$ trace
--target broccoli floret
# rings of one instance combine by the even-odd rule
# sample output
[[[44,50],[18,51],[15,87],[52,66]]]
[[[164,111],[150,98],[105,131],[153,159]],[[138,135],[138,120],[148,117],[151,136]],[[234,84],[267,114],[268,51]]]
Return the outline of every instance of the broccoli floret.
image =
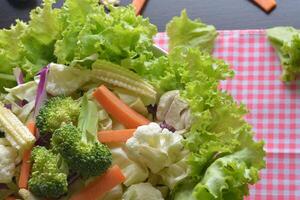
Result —
[[[87,138],[88,136],[77,128],[71,124],[64,124],[61,128],[57,129],[53,134],[51,141],[51,144],[55,151],[58,151],[66,161],[70,169],[76,171],[85,178],[96,176],[100,175],[107,170],[112,163],[112,155],[108,147],[100,143],[95,139]]]
[[[38,115],[36,118],[36,123],[37,127],[42,135],[46,134],[47,133],[52,133],[61,126],[62,123],[71,123],[76,124],[78,120],[78,118],[80,111],[80,103],[74,100],[71,97],[59,96],[58,97],[54,97],[49,100],[44,104],[40,110]]]
[[[32,159],[33,163],[31,177],[28,183],[29,190],[35,195],[40,197],[51,198],[57,198],[66,193],[68,185],[67,178],[67,168],[62,159],[61,156],[55,154],[51,151],[43,147],[38,146],[33,149],[32,154]]]

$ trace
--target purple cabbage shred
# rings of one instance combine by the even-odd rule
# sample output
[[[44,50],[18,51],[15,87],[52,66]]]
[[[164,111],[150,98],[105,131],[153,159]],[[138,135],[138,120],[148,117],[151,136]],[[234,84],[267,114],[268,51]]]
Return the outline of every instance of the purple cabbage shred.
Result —
[[[160,127],[163,129],[167,129],[172,132],[175,132],[176,130],[174,127],[168,124],[164,121],[160,123]]]
[[[36,99],[35,101],[34,116],[37,116],[41,107],[43,104],[47,99],[47,94],[46,89],[48,74],[49,70],[49,66],[46,66],[40,71],[38,75],[40,76],[40,80],[38,85]]]

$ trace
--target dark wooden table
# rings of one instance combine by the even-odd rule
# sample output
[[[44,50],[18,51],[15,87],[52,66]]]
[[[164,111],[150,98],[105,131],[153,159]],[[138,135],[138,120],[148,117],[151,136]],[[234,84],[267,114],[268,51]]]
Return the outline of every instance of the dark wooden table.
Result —
[[[164,31],[166,23],[175,15],[179,15],[182,9],[186,8],[191,18],[200,17],[204,22],[215,25],[219,29],[248,29],[265,28],[282,25],[289,25],[300,29],[300,0],[277,0],[278,7],[270,14],[266,14],[254,5],[248,0],[149,0],[142,15],[150,18],[152,23],[156,24],[160,31]],[[36,6],[40,4],[41,0],[0,0],[0,28],[9,27],[12,22],[17,18],[27,21],[28,17],[29,11]],[[127,4],[130,0],[121,0],[121,4]]]

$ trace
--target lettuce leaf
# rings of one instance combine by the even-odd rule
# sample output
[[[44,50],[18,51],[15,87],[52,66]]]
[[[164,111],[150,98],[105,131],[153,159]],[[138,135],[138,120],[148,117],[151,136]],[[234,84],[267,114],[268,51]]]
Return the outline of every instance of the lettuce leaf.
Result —
[[[8,30],[4,29],[0,31],[0,72],[8,74],[12,74],[12,68],[19,67],[26,72],[27,77],[33,77],[37,72],[51,61],[56,61],[55,57],[53,56],[54,42],[59,37],[60,27],[58,17],[59,13],[59,9],[52,9],[52,4],[56,1],[52,0],[45,0],[42,8],[39,7],[31,11],[30,16],[30,20],[28,24],[18,21],[17,21],[15,26],[13,26]],[[11,86],[11,83],[5,83],[5,87]]]
[[[168,23],[166,28],[169,39],[169,49],[171,50],[177,46],[196,47],[204,51],[211,53],[213,49],[215,40],[218,34],[214,26],[205,24],[199,19],[194,20],[189,19],[185,9],[183,10],[180,17],[175,17]]]
[[[262,150],[263,146],[263,142],[256,142],[252,140],[253,136],[251,132],[250,126],[245,124],[244,126],[240,128],[237,134],[236,138],[239,143],[233,153],[229,154],[228,153],[221,157],[216,159],[206,170],[203,177],[199,183],[195,187],[193,192],[197,199],[204,196],[210,197],[206,199],[227,199],[225,200],[243,199],[244,195],[248,194],[248,184],[253,184],[259,180],[259,170],[265,166],[264,158],[265,154]],[[216,156],[217,158],[220,154]]]
[[[160,91],[161,93],[172,90],[180,90],[184,91],[187,89],[193,89],[192,83],[196,83],[197,87],[202,87],[196,89],[201,89],[201,91],[210,92],[209,88],[216,89],[218,85],[218,81],[226,79],[228,77],[233,77],[233,71],[228,69],[228,65],[224,61],[216,59],[212,57],[206,52],[202,52],[195,48],[190,48],[181,46],[175,48],[169,53],[168,57],[161,57],[152,61],[147,63],[146,66],[145,71],[139,74],[146,79]],[[193,97],[194,93],[187,98],[196,98],[198,97]],[[206,79],[211,79],[207,82]]]
[[[32,77],[42,68],[48,64],[52,61],[55,62],[56,60],[55,56],[53,55],[54,45],[55,42],[60,35],[61,26],[60,24],[59,17],[60,9],[52,9],[52,4],[55,3],[55,0],[44,0],[43,7],[38,7],[30,12],[30,20],[27,27],[24,31],[20,38],[22,46],[21,53],[22,51],[22,59],[18,66],[27,73],[27,77]]]
[[[292,27],[275,27],[267,30],[267,35],[272,45],[276,50],[279,57],[280,58],[283,70],[281,77],[282,81],[287,82],[295,80],[297,75],[300,74],[300,31]]]
[[[4,29],[0,30],[0,91],[3,91],[4,87],[12,87],[16,85],[16,81],[13,75],[13,68],[14,68],[19,65],[20,61],[22,57],[20,49],[21,49],[21,45],[19,39],[20,35],[22,35],[27,26],[26,24],[20,21],[17,21],[15,26],[11,26],[11,28],[9,29]]]
[[[149,54],[152,43],[153,45],[152,38],[156,32],[156,27],[149,23],[149,21],[140,16],[136,17],[132,7],[126,8],[122,7],[120,8],[110,7],[110,12],[108,15],[103,6],[94,6],[99,2],[94,0],[84,0],[85,2],[84,6],[78,1],[67,1],[63,9],[65,12],[65,16],[68,20],[66,24],[65,29],[62,33],[62,39],[58,40],[55,46],[55,53],[60,63],[68,64],[75,59],[82,59],[96,53],[100,58],[120,64],[125,59],[133,59],[138,57],[143,54]]]
[[[20,50],[21,46],[19,39],[22,34],[23,34],[25,29],[27,28],[27,24],[24,23],[18,20],[17,20],[15,25],[10,27],[10,29],[4,29],[0,30],[0,72],[2,73],[11,74],[12,76],[13,68],[16,67],[19,63],[21,58],[21,54]]]

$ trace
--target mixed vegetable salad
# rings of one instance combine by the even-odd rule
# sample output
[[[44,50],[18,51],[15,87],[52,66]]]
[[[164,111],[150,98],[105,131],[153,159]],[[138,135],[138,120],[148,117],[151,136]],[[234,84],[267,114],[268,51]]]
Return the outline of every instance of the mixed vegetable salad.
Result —
[[[227,200],[242,199],[249,191],[249,184],[255,184],[259,179],[259,171],[265,166],[264,157],[263,142],[254,140],[251,127],[243,118],[247,111],[244,105],[235,101],[228,93],[219,88],[220,81],[233,77],[234,73],[225,61],[214,58],[211,54],[218,33],[213,26],[204,24],[199,20],[190,20],[184,10],[180,17],[174,17],[169,23],[166,30],[169,37],[169,54],[163,54],[153,45],[153,38],[158,30],[148,20],[136,15],[132,7],[104,7],[98,4],[98,0],[66,0],[61,8],[53,8],[54,0],[44,0],[42,7],[37,8],[31,12],[30,21],[26,23],[19,21],[9,29],[0,30],[0,79],[1,87],[0,126],[2,131],[0,141],[0,199],[18,198],[28,200],[36,199],[107,200],[157,200],[164,199],[183,200],[222,199]]]

